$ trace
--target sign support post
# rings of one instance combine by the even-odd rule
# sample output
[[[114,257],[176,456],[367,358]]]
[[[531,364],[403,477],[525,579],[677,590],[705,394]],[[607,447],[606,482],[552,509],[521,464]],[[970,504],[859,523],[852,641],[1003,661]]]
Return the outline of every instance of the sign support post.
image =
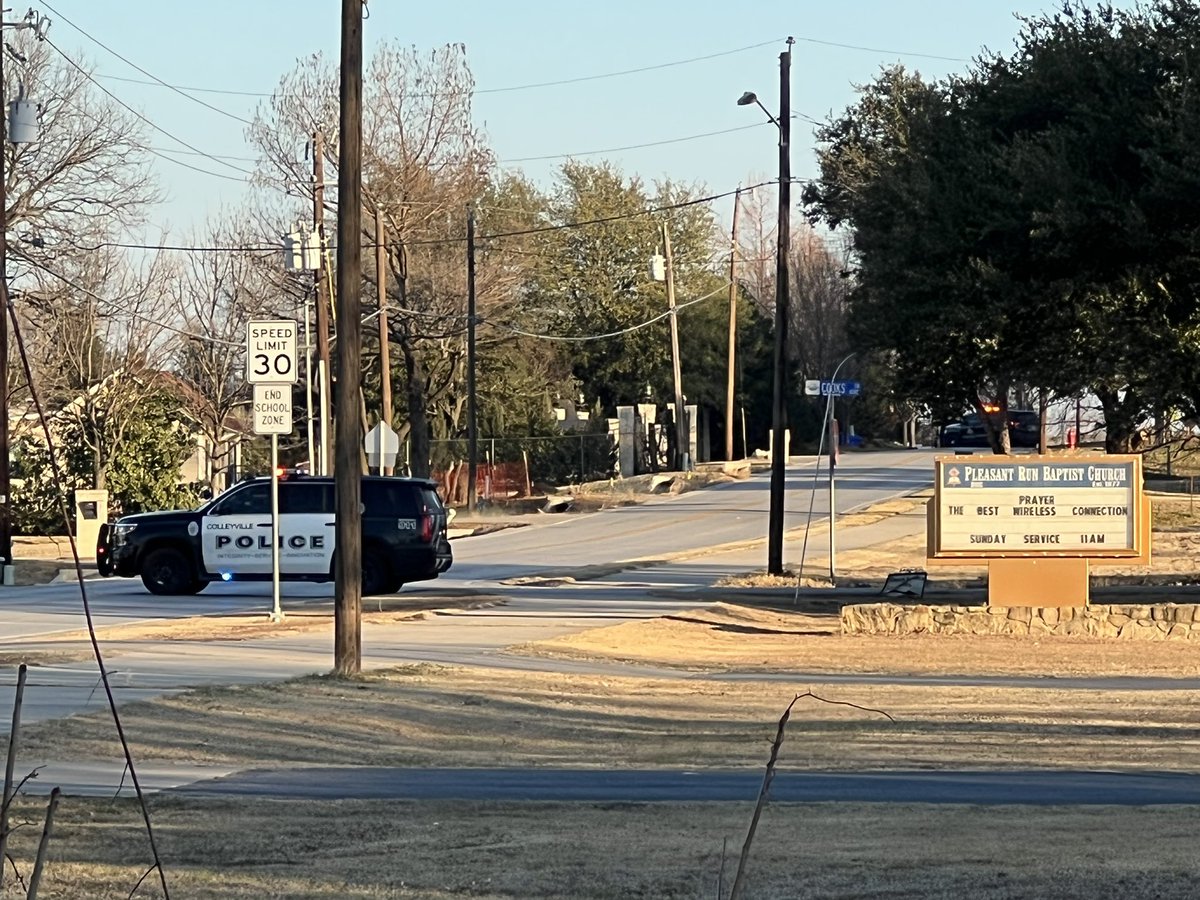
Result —
[[[293,414],[291,390],[297,379],[297,323],[292,320],[265,321],[255,320],[247,323],[247,354],[246,381],[253,385],[253,421],[255,434],[270,434],[271,447],[270,501],[271,511],[272,608],[269,619],[276,623],[283,621],[280,592],[280,558],[278,436],[291,434],[293,429]]]
[[[1151,553],[1151,508],[1143,490],[1142,458],[1136,455],[1032,456],[968,455],[936,458],[934,498],[928,502],[927,562],[932,565],[987,565],[989,606],[1086,606],[1089,598],[1089,572],[1092,565],[1150,565]]]
[[[829,534],[829,574],[831,586],[836,586],[836,510],[835,471],[838,460],[839,444],[839,429],[837,420],[831,416],[829,422],[829,437],[830,441],[829,460],[829,515],[830,519]]]
[[[282,622],[284,615],[281,607],[280,590],[280,553],[278,471],[278,433],[271,433],[271,523],[272,545],[272,596],[273,604],[270,620],[274,623]]]

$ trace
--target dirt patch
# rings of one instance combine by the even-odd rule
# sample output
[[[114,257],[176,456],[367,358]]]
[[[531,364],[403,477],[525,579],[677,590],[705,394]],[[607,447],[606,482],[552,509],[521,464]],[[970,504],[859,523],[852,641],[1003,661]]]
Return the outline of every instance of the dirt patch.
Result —
[[[30,559],[14,558],[14,584],[18,586],[27,586],[47,584],[54,580],[63,569],[73,568],[73,561],[69,561],[54,559]]]
[[[1111,676],[1200,677],[1200,657],[1186,643],[1155,645],[1153,651],[1130,643],[1072,637],[1019,638],[1008,636],[853,636],[840,634],[840,600],[803,600],[794,608],[789,599],[764,602],[776,607],[758,608],[736,601],[651,620],[624,623],[521,646],[516,651],[546,657],[598,659],[708,671],[743,671],[759,673],[800,672],[839,674],[948,675],[998,675],[1055,677],[1099,675]]]
[[[750,803],[617,804],[205,801],[155,797],[150,808],[172,895],[198,900],[389,898],[433,900],[616,900],[715,896],[720,876],[726,897],[751,810]],[[1004,898],[1046,896],[1074,900],[1111,896],[1181,900],[1195,896],[1194,876],[1186,863],[1194,849],[1194,812],[1187,807],[989,808],[986,818],[963,806],[771,804],[759,827],[748,870],[754,900],[783,900],[802,896],[1000,900]],[[48,900],[127,897],[149,863],[145,834],[132,802],[65,798],[59,807],[56,832],[38,897]],[[19,870],[27,877],[40,826],[16,831],[10,847]],[[14,810],[17,820],[36,822],[45,810],[24,800]],[[162,896],[154,873],[135,894],[143,899]]]
[[[11,669],[23,664],[33,668],[66,664],[93,658],[92,648],[81,643],[75,647],[49,650],[36,649],[22,650],[5,649],[0,655],[0,668]],[[13,647],[10,642],[8,648]]]

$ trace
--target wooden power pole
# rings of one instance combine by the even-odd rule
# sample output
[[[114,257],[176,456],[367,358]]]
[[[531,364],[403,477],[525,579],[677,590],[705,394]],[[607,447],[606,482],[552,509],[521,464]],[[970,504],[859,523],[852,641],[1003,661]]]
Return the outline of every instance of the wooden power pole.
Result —
[[[319,260],[315,275],[316,316],[318,361],[319,420],[317,461],[309,460],[310,472],[326,476],[331,473],[329,458],[330,448],[329,434],[331,365],[330,352],[330,302],[326,267],[324,219],[324,134],[319,130],[313,133],[313,227],[317,234]]]
[[[467,226],[467,400],[468,456],[467,511],[474,512],[476,505],[478,462],[478,439],[476,393],[476,323],[475,218],[474,208],[469,208]]]
[[[662,226],[665,262],[665,278],[669,316],[675,413],[674,413],[676,437],[676,459],[671,463],[677,472],[685,469],[688,448],[686,414],[682,384],[679,339],[674,286],[673,261],[668,227],[665,222]]]
[[[725,459],[732,462],[734,451],[734,420],[737,329],[737,307],[736,259],[738,244],[738,226],[740,191],[740,186],[734,196],[729,273],[729,324],[727,388],[725,426]]]
[[[353,675],[361,672],[361,588],[362,564],[360,447],[363,439],[358,403],[361,386],[361,295],[362,256],[361,252],[362,22],[365,0],[341,0],[341,52],[336,293],[338,300],[336,313],[338,378],[335,411],[335,491],[336,495],[334,671],[340,675]]]
[[[377,278],[381,381],[381,423],[391,429],[393,415],[390,362],[390,345],[387,311],[387,275],[388,261],[386,241],[386,232],[381,209],[376,205],[375,214],[375,255]],[[381,457],[381,473],[387,475],[393,474],[393,467],[384,465]]]

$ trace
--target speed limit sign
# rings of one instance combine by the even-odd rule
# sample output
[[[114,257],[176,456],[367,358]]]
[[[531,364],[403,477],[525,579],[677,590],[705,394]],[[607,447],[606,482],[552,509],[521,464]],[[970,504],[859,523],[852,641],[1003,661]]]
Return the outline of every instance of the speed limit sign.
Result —
[[[297,323],[293,320],[257,320],[247,322],[247,336],[246,381],[251,384],[270,383],[295,383],[297,379]]]

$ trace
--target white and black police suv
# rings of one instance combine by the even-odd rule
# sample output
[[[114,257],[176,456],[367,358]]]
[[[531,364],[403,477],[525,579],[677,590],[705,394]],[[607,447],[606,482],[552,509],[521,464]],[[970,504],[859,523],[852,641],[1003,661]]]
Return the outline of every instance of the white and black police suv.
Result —
[[[196,509],[127,515],[102,526],[96,553],[100,575],[140,576],[148,591],[160,595],[195,595],[213,581],[270,581],[272,575],[270,478],[255,478],[240,483]],[[364,595],[393,593],[406,583],[434,579],[451,566],[452,554],[447,537],[447,512],[438,495],[436,482],[423,479],[378,476],[362,478],[362,591]],[[300,476],[283,477],[278,484],[281,580],[322,582],[332,580],[335,536],[335,499],[333,478]]]

